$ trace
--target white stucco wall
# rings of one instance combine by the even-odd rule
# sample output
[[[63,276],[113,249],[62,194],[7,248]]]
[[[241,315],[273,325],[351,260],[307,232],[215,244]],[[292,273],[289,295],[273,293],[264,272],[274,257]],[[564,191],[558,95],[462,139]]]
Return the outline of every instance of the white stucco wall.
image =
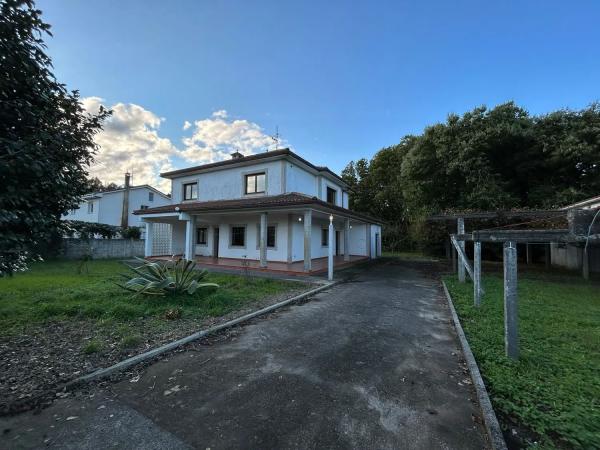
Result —
[[[78,208],[73,211],[69,211],[69,213],[62,218],[65,220],[73,220],[87,222],[91,222],[98,223],[99,211],[99,199],[92,199],[94,200],[84,201],[80,203]],[[88,213],[88,202],[94,202],[94,209],[93,213]]]
[[[260,172],[266,172],[266,193],[261,195],[277,195],[282,193],[282,165],[281,161],[270,161],[272,162],[258,163],[250,166],[246,166],[231,168],[184,177],[176,178],[172,180],[172,194],[174,203],[179,203],[183,201],[183,184],[194,182],[198,182],[198,197],[197,201],[206,201],[232,199],[259,195],[261,194],[245,195],[245,174]]]
[[[316,180],[316,176],[295,164],[290,162],[286,162],[286,192],[297,192],[316,197],[318,194]]]

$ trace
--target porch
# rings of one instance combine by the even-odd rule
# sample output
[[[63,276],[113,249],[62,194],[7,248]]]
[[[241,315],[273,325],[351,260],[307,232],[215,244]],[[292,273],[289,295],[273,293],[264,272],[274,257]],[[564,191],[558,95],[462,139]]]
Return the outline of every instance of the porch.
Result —
[[[278,272],[294,275],[307,274],[304,265],[304,261],[299,261],[290,263],[278,261],[267,261],[266,267],[261,267],[260,260],[253,260],[237,258],[202,256],[196,256],[195,259],[199,267],[204,268],[217,267],[227,269]],[[345,261],[344,256],[333,256],[334,269],[339,269],[353,265],[362,262],[367,261],[369,258],[365,256],[355,255],[350,255],[349,259]],[[307,273],[314,275],[325,273],[328,269],[328,258],[326,257],[312,259],[311,266],[311,270]],[[157,260],[171,260],[172,256],[155,256],[150,259]]]

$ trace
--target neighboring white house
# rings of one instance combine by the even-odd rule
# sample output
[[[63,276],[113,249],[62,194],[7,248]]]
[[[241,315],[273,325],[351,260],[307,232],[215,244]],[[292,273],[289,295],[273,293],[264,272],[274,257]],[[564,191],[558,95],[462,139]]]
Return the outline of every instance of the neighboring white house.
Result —
[[[153,227],[170,227],[171,239],[167,242],[146,241],[146,256],[153,256],[178,254],[190,259],[197,257],[232,259],[231,265],[239,264],[240,259],[254,261],[263,268],[278,265],[273,263],[299,263],[307,273],[313,270],[314,260],[327,257],[329,246],[333,246],[336,263],[363,258],[374,258],[381,255],[381,223],[377,219],[348,210],[349,200],[348,185],[336,174],[326,167],[316,166],[286,148],[245,157],[236,151],[229,160],[160,174],[171,180],[173,201],[171,205],[135,211],[136,215],[147,224],[147,235],[153,236]],[[331,220],[334,227],[333,242],[329,242],[328,228]]]
[[[163,206],[171,204],[171,198],[149,185],[142,185],[138,186],[130,186],[112,191],[94,193],[84,196],[78,208],[72,210],[64,216],[62,220],[73,220],[98,223],[124,227],[136,226],[143,228],[144,224],[139,215],[134,215],[132,211]],[[125,182],[128,183],[128,177]]]

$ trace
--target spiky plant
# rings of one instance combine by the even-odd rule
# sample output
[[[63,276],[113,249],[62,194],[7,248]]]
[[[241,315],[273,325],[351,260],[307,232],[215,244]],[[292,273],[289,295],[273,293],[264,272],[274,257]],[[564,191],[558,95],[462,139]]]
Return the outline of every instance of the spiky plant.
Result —
[[[196,270],[196,264],[193,260],[180,259],[174,261],[150,261],[139,258],[135,259],[141,263],[137,266],[127,266],[134,274],[133,278],[130,274],[121,274],[128,281],[124,284],[120,286],[124,289],[134,293],[134,297],[140,295],[152,295],[159,296],[181,294],[185,293],[191,295],[195,293],[200,289],[211,288],[218,288],[219,284],[203,282],[206,277],[208,272],[205,270]]]

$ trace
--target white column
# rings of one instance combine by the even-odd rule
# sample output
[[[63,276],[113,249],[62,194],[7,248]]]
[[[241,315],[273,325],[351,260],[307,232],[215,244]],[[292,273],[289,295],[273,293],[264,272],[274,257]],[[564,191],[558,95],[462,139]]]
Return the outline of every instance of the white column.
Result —
[[[350,244],[349,245],[350,239],[350,219],[345,219],[344,228],[344,261],[349,261],[350,259],[350,252],[349,248]]]
[[[474,241],[474,257],[473,270],[474,274],[473,278],[474,284],[474,305],[479,308],[481,301],[481,245],[481,241]]]
[[[334,249],[334,232],[333,219],[333,215],[330,215],[330,219],[329,228],[328,233],[329,231],[328,244],[328,278],[331,282],[333,279],[333,269],[334,263],[333,265]]]
[[[195,246],[194,242],[195,226],[195,217],[191,216],[186,222],[185,247],[185,251],[184,258],[190,260],[194,259],[195,255]]]
[[[312,210],[304,211],[304,272],[310,272],[311,268],[311,255],[312,233]]]
[[[290,264],[292,263],[293,255],[293,216],[292,214],[288,214],[287,231],[287,263]]]
[[[262,212],[260,220],[259,240],[260,258],[260,267],[267,267],[267,212]]]
[[[517,272],[517,251],[516,242],[504,242],[504,304],[505,334],[505,347],[506,355],[511,359],[515,360],[519,358],[518,316]]]
[[[152,256],[153,244],[153,223],[151,222],[147,222],[145,223],[146,227],[145,246],[144,253],[145,257],[149,257]]]

